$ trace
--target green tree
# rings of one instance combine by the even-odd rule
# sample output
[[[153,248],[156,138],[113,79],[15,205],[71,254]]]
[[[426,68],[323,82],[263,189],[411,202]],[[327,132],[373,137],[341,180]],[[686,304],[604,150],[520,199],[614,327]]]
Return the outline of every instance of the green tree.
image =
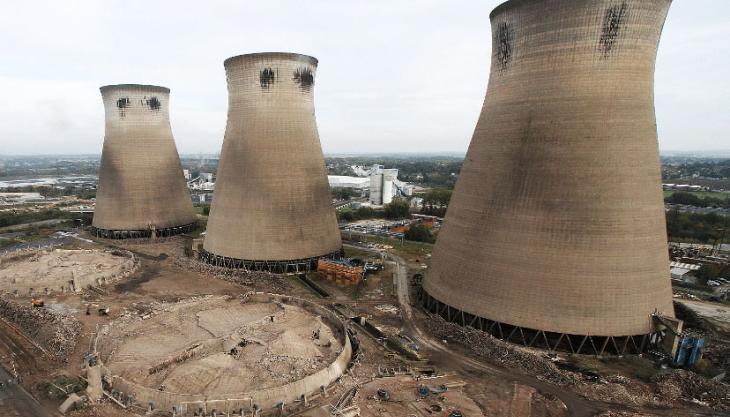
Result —
[[[719,277],[721,272],[720,268],[716,265],[712,264],[704,264],[694,274],[697,278],[701,284],[706,285],[708,280],[713,280]]]
[[[339,210],[337,211],[337,215],[338,221],[343,222],[351,222],[355,220],[355,214],[352,209],[346,208],[345,209]]]
[[[395,198],[392,202],[384,206],[384,213],[386,218],[391,219],[401,219],[410,217],[410,206],[408,202],[400,198]]]
[[[332,189],[332,193],[335,198],[342,200],[350,200],[350,198],[354,195],[354,191],[350,188],[334,188],[336,189]]]
[[[452,194],[451,190],[444,188],[434,188],[423,195],[423,213],[426,214],[442,217],[444,216]]]
[[[418,224],[413,224],[404,234],[405,239],[413,241],[433,243],[435,239],[434,238],[430,231],[426,226]]]

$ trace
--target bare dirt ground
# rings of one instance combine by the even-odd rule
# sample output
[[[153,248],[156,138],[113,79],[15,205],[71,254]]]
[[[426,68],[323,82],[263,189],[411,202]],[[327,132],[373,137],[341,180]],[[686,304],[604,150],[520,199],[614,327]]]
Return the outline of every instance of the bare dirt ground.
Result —
[[[464,383],[458,378],[448,376],[417,380],[409,375],[379,379],[362,386],[353,401],[360,407],[362,417],[375,417],[379,416],[390,417],[412,415],[423,417],[459,411],[468,416],[479,417],[485,417],[477,403],[466,395],[459,385]],[[425,395],[420,395],[417,390],[421,384],[437,392],[431,392]],[[389,399],[384,400],[379,397],[378,390],[386,390]],[[452,386],[452,390],[447,388],[441,393],[443,384]]]
[[[129,249],[139,258],[140,265],[132,275],[94,291],[86,290],[80,293],[58,293],[42,297],[47,307],[70,313],[82,323],[81,335],[72,354],[62,360],[55,360],[43,356],[19,336],[17,343],[26,343],[28,361],[24,362],[18,360],[18,370],[23,378],[23,386],[51,412],[55,414],[60,401],[48,398],[46,383],[55,376],[62,375],[76,377],[82,374],[81,366],[85,354],[90,351],[90,342],[100,327],[125,315],[129,311],[136,311],[135,306],[159,302],[173,302],[190,297],[205,295],[237,296],[252,290],[267,291],[266,284],[261,282],[254,288],[204,275],[192,270],[179,267],[173,262],[174,256],[182,256],[184,246],[179,238],[157,243],[117,245],[120,242],[86,244],[77,240],[65,249],[89,249],[100,250],[120,248]],[[11,356],[12,350],[0,342],[0,358]],[[96,308],[109,308],[109,315],[99,315]],[[19,297],[16,302],[29,303],[30,297]],[[10,335],[9,331],[0,328],[0,334]],[[131,416],[136,414],[119,411]],[[5,360],[3,366],[10,366]],[[300,287],[298,291],[307,291]],[[86,314],[88,305],[90,314]],[[100,416],[107,416],[101,411]],[[94,413],[93,409],[86,412]]]
[[[692,310],[696,314],[711,322],[720,328],[725,331],[730,331],[730,306],[723,304],[703,301],[683,300],[678,300],[677,302]]]
[[[242,278],[207,270],[182,259],[184,243],[179,238],[151,243],[128,242],[74,243],[71,248],[102,249],[122,248],[133,252],[141,264],[133,274],[97,290],[86,290],[79,294],[54,294],[43,297],[48,307],[70,313],[81,322],[83,329],[74,353],[59,361],[45,358],[18,335],[0,338],[0,359],[12,352],[25,352],[22,360],[16,360],[26,388],[53,414],[60,401],[47,398],[47,381],[57,375],[76,376],[82,373],[80,365],[93,337],[105,325],[145,314],[150,306],[175,305],[181,300],[205,296],[218,300],[225,296],[235,301],[242,294],[252,290],[283,293],[309,299],[323,305],[342,304],[357,315],[363,315],[391,336],[406,332],[415,338],[423,360],[409,361],[358,327],[353,327],[360,349],[350,371],[329,388],[324,397],[314,397],[307,403],[290,404],[288,410],[289,415],[330,416],[321,413],[323,405],[335,405],[355,387],[362,389],[349,401],[365,415],[420,416],[446,416],[448,411],[458,407],[466,415],[529,417],[594,416],[609,417],[719,415],[723,413],[688,402],[663,403],[668,408],[640,407],[624,402],[623,390],[633,395],[634,384],[641,389],[655,383],[621,375],[624,369],[630,374],[632,364],[608,364],[620,377],[580,386],[555,384],[530,367],[516,369],[508,362],[486,360],[474,354],[470,346],[418,338],[410,319],[424,320],[417,307],[402,308],[410,302],[399,290],[399,277],[408,278],[422,271],[429,254],[421,250],[390,250],[401,258],[396,262],[386,262],[386,269],[373,277],[359,292],[327,282],[321,283],[334,295],[328,299],[320,298],[293,276]],[[146,345],[154,354],[145,359],[144,366],[122,361],[132,378],[192,345],[212,340],[218,349],[245,333],[263,343],[251,343],[252,357],[290,353],[291,346],[305,346],[304,356],[324,354],[311,338],[313,319],[292,320],[287,327],[302,329],[293,336],[284,336],[285,328],[269,333],[257,333],[255,322],[262,314],[235,310],[234,318],[217,320],[219,309],[237,302],[227,300],[201,310],[194,310],[168,329],[160,321],[148,330],[142,323],[155,323],[153,317],[128,327],[130,340],[147,335],[165,341]],[[416,381],[429,369],[465,384],[419,401]],[[184,361],[178,369],[158,371],[139,380],[152,385],[185,385],[198,368],[194,362]],[[141,410],[125,411],[106,402],[69,414],[78,417],[128,417],[144,414]],[[684,395],[681,387],[692,384],[700,391],[710,388],[689,376],[677,374],[672,380],[661,381],[667,392],[649,392],[659,396]],[[243,365],[221,348],[200,360],[210,360],[218,369]],[[398,402],[391,404],[373,398],[372,390],[387,384]],[[275,376],[300,371],[308,364],[294,361],[274,371]],[[198,336],[178,339],[172,328],[187,329],[184,333]],[[581,366],[609,366],[603,362],[591,360],[582,361]],[[242,367],[241,378],[253,377],[254,369]],[[413,375],[401,374],[387,376],[389,370],[410,370]],[[96,308],[109,308],[109,315],[99,315]],[[433,404],[439,405],[443,411],[426,411]],[[137,354],[139,350],[130,351],[119,357]],[[692,394],[702,399],[701,391]],[[247,383],[257,385],[265,381]],[[261,372],[270,371],[264,366]]]

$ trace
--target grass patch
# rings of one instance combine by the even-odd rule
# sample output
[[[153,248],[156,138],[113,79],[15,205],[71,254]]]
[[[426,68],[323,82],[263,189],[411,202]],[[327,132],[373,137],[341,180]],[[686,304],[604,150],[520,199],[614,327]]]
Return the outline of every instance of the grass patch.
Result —
[[[195,204],[194,206],[194,210],[197,215],[202,216],[206,216],[206,218],[209,214],[210,208],[210,204]]]
[[[13,239],[6,239],[2,238],[4,239],[0,239],[0,249],[14,245],[18,243],[21,243],[17,240]]]
[[[378,257],[374,253],[361,249],[348,246],[344,246],[345,256],[349,258],[358,258],[364,260],[373,257]]]

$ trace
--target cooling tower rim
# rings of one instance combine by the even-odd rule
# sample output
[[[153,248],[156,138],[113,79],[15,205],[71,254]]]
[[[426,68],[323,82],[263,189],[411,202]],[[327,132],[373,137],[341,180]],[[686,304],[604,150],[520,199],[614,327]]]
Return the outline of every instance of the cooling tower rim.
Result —
[[[547,1],[545,0],[507,0],[497,6],[491,11],[489,16],[491,21],[497,14],[504,12],[509,9],[515,8],[527,3],[539,3]],[[667,0],[668,3],[670,3],[674,0]]]
[[[227,67],[234,62],[237,61],[249,60],[265,58],[282,59],[308,62],[313,65],[318,65],[318,59],[312,56],[303,54],[287,52],[258,52],[256,53],[251,53],[238,55],[227,58],[224,62],[224,67]]]
[[[491,11],[489,16],[491,21],[497,14],[507,10],[508,9],[520,6],[524,3],[537,3],[545,0],[507,0],[497,6]]]
[[[154,85],[136,84],[116,84],[112,85],[107,85],[100,87],[100,91],[103,93],[107,91],[119,89],[135,89],[142,90],[157,91],[165,93],[170,93],[170,89],[166,87]]]

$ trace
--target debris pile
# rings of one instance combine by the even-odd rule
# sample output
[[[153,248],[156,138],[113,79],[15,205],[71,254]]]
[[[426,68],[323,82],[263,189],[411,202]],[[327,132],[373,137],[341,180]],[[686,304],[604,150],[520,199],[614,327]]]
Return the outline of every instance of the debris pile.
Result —
[[[714,366],[727,374],[730,374],[730,344],[722,341],[714,337],[708,337],[708,342],[711,342],[703,350],[703,360],[707,360]]]
[[[567,371],[559,368],[550,360],[498,339],[487,333],[471,328],[447,322],[439,316],[431,315],[424,325],[435,337],[467,347],[474,354],[488,361],[512,369],[517,369],[557,385],[569,386],[588,398],[609,402],[639,406],[660,406],[665,407],[680,401],[689,402],[723,411],[730,410],[730,385],[711,380],[687,370],[673,370],[657,375],[651,380],[652,384],[646,384],[637,380],[617,375],[601,377],[596,380],[588,380],[578,372]],[[607,414],[603,417],[623,416],[623,414]]]
[[[535,375],[539,378],[562,386],[576,384],[579,380],[578,375],[572,372],[562,371],[551,361],[520,349],[509,343],[500,340],[484,332],[468,327],[464,327],[448,322],[436,315],[431,315],[425,323],[429,332],[439,338],[450,342],[454,342],[470,348],[474,354],[489,361],[494,362],[511,369],[518,369]]]
[[[730,385],[708,379],[689,371],[679,369],[655,376],[652,380],[657,386],[657,390],[661,395],[673,400],[681,400],[708,406],[715,410],[722,411],[726,411],[730,410]]]
[[[0,300],[0,316],[20,328],[23,333],[57,358],[67,360],[75,348],[81,329],[80,321],[71,316],[63,314],[42,308],[33,308],[29,305],[23,305],[7,300]]]

